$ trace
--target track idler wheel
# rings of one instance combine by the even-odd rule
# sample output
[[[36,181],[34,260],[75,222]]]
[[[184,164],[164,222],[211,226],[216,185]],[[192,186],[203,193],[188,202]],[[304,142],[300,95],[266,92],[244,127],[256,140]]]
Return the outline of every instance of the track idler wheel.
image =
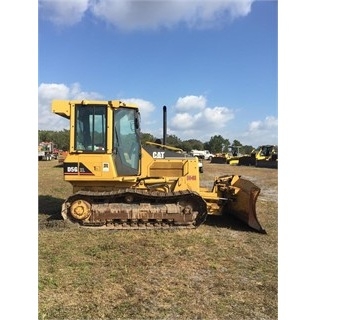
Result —
[[[84,200],[77,200],[72,203],[70,208],[70,212],[73,218],[74,218],[77,220],[84,220],[88,218],[90,216],[91,212],[91,204]]]

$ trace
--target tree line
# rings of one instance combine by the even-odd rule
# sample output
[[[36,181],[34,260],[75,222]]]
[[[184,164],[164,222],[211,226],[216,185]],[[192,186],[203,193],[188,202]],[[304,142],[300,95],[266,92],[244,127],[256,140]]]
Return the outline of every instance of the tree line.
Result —
[[[191,139],[182,141],[181,139],[174,135],[168,135],[166,138],[166,145],[168,145],[179,148],[187,152],[189,152],[194,149],[201,150],[208,150],[214,154],[235,151],[242,154],[250,154],[255,147],[248,145],[243,145],[236,139],[231,142],[220,135],[212,136],[209,141],[205,142],[195,139]],[[70,132],[69,130],[63,129],[62,131],[58,131],[38,130],[38,142],[51,141],[61,150],[67,151],[69,150]],[[141,143],[144,144],[148,141],[151,142],[158,142],[162,143],[162,139],[155,137],[149,133],[141,133]]]

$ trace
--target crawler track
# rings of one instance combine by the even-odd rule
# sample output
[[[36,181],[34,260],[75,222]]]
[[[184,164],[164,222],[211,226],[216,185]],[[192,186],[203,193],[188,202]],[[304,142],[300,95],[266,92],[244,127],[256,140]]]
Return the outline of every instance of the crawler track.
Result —
[[[81,191],[69,197],[64,203],[62,207],[62,215],[65,220],[83,227],[89,227],[95,229],[157,229],[180,228],[196,228],[206,220],[207,214],[207,207],[205,202],[198,193],[187,191],[171,192],[167,193],[158,191],[139,190],[131,189],[121,189],[117,191],[105,192]]]

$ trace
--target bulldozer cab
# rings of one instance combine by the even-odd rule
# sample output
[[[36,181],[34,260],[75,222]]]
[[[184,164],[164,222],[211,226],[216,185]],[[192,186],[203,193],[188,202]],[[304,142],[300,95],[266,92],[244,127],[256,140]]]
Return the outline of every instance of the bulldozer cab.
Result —
[[[270,156],[273,147],[271,146],[262,146],[260,151],[260,155],[263,156],[267,157]]]
[[[117,176],[135,176],[140,174],[141,143],[140,140],[140,114],[138,108],[132,105],[126,104],[120,101],[88,101],[84,100],[68,101],[54,100],[52,108],[53,112],[70,120],[70,154],[77,155],[83,160],[96,161],[92,156],[97,156],[96,159],[100,159],[101,154],[111,156],[117,172]]]

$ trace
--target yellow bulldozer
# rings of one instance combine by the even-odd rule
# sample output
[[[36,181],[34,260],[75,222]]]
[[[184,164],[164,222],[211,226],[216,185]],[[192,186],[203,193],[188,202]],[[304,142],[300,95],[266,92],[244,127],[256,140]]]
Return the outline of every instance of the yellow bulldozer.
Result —
[[[117,100],[105,101],[73,100],[53,100],[51,112],[70,120],[70,141],[68,154],[63,163],[64,180],[69,182],[73,188],[73,193],[63,202],[61,214],[64,220],[71,224],[96,229],[116,229],[195,228],[201,225],[209,215],[232,215],[255,231],[265,233],[257,218],[256,209],[257,198],[261,189],[250,181],[235,175],[228,175],[215,178],[211,189],[200,186],[199,159],[195,157],[182,155],[165,144],[166,121],[164,121],[164,145],[152,144],[140,144],[140,111],[137,106]]]
[[[255,149],[253,150],[250,155],[241,156],[238,161],[238,165],[254,166],[259,167],[274,168],[278,169],[278,147],[275,145],[262,145]]]
[[[231,146],[228,148],[232,151],[228,152],[217,153],[213,158],[212,157],[211,163],[217,163],[234,165],[238,165],[239,160],[242,155],[240,153],[241,146]]]

